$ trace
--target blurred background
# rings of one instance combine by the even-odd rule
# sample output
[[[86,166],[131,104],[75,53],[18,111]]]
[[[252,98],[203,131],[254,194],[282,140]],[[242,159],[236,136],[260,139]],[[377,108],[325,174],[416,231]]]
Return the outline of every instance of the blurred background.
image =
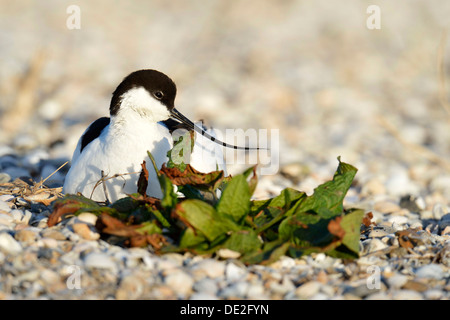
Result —
[[[191,119],[204,119],[207,125],[223,129],[229,128],[280,129],[280,168],[284,175],[293,177],[310,172],[328,179],[337,165],[337,156],[359,168],[360,183],[368,182],[375,176],[383,183],[399,170],[407,174],[404,193],[418,191],[407,182],[421,176],[419,188],[429,188],[433,178],[445,179],[442,186],[450,186],[450,132],[449,83],[450,67],[450,1],[370,1],[352,0],[338,1],[266,0],[152,1],[37,1],[19,0],[14,2],[1,0],[0,8],[0,153],[33,154],[51,159],[70,159],[78,139],[89,123],[99,117],[108,115],[111,94],[123,78],[131,72],[143,68],[157,69],[169,75],[178,86],[177,108]],[[366,9],[373,3],[380,8],[380,30],[370,30],[365,23],[371,15]],[[80,29],[68,29],[67,22],[73,12],[66,11],[74,3],[80,8]]]

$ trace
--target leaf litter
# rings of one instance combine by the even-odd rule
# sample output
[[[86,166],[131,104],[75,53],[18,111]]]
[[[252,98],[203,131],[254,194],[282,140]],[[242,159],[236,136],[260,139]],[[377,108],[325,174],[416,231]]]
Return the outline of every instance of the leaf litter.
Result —
[[[80,195],[68,195],[54,202],[53,211],[48,220],[48,225],[53,226],[66,217],[90,212],[98,216],[96,228],[106,240],[112,236],[121,240],[123,245],[133,247],[150,247],[157,255],[172,252],[190,252],[196,254],[217,254],[221,252],[232,252],[245,264],[270,264],[285,254],[294,258],[314,252],[322,252],[334,257],[354,259],[359,257],[359,240],[362,223],[369,224],[371,219],[361,209],[344,209],[343,200],[355,177],[357,169],[349,164],[343,162],[338,158],[339,163],[333,179],[317,187],[312,195],[308,196],[303,192],[289,188],[283,189],[277,197],[263,200],[252,200],[252,195],[256,188],[258,180],[255,167],[251,167],[242,173],[234,176],[225,176],[223,171],[201,173],[185,163],[176,164],[170,161],[158,170],[151,155],[148,151],[149,158],[152,160],[163,195],[161,199],[150,197],[145,193],[148,183],[148,172],[144,161],[138,183],[138,192],[108,205],[97,203]],[[176,147],[177,143],[168,153],[169,158]]]

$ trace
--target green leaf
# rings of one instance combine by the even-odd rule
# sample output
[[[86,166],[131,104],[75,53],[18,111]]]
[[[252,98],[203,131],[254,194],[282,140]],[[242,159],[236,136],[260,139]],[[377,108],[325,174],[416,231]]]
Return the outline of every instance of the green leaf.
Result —
[[[136,231],[142,234],[150,234],[148,235],[155,233],[162,234],[162,231],[160,227],[153,221],[148,221],[141,224],[141,227],[137,228]]]
[[[305,192],[301,192],[291,188],[286,188],[281,191],[280,195],[274,198],[265,200],[256,200],[251,202],[250,213],[253,216],[257,215],[264,209],[269,207],[282,208],[286,210],[291,208],[299,201],[303,200],[306,196]]]
[[[252,230],[242,230],[231,233],[230,237],[225,241],[222,247],[245,254],[246,253],[253,252],[259,249],[262,245],[262,241],[258,238],[258,234]]]
[[[229,182],[225,188],[219,201],[216,207],[218,213],[230,217],[234,222],[238,223],[242,222],[242,221],[249,212],[250,200],[250,191],[249,186],[244,176],[245,175],[237,175]]]
[[[180,203],[176,206],[175,213],[181,220],[194,228],[198,232],[205,236],[209,241],[213,241],[220,236],[232,231],[240,230],[240,228],[230,220],[225,218],[217,213],[214,207],[198,199],[189,199]]]
[[[171,181],[168,177],[164,175],[159,175],[158,179],[160,183],[163,196],[161,200],[161,206],[165,209],[169,211],[170,211],[174,208],[178,201],[178,197],[174,190],[174,187]]]
[[[317,214],[322,213],[326,211],[320,211],[321,208],[327,208],[332,214],[337,215],[341,214],[343,211],[343,201],[346,194],[351,185],[357,170],[356,168],[346,163],[341,162],[339,157],[339,165],[334,175],[333,180],[326,182],[314,189],[314,194],[308,197],[300,204],[296,210],[296,212],[313,212]],[[330,212],[327,211],[328,217]]]
[[[247,254],[240,258],[241,261],[247,265],[256,264],[262,264],[266,265],[276,261],[282,256],[286,254],[287,250],[289,249],[290,243],[288,242],[284,242],[279,239],[274,241],[266,243],[264,246],[264,248],[251,253]]]
[[[208,247],[207,239],[201,234],[195,232],[194,229],[190,228],[186,228],[183,232],[181,236],[179,246],[186,249],[190,248],[194,248],[200,251],[206,250]]]
[[[359,258],[359,249],[360,229],[363,217],[364,217],[364,211],[360,209],[353,209],[343,217],[340,224],[345,232],[345,234],[342,241],[342,245],[340,247],[336,248],[335,252],[331,253],[334,256],[341,258]]]

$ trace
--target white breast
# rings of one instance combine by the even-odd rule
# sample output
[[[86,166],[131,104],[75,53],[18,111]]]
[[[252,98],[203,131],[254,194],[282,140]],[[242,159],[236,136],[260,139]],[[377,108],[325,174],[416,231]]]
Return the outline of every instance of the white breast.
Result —
[[[141,169],[141,164],[145,159],[149,173],[149,184],[147,190],[148,196],[160,197],[162,196],[155,172],[150,160],[147,155],[147,151],[151,152],[159,168],[167,161],[167,151],[172,148],[173,142],[168,130],[162,125],[136,118],[126,122],[113,122],[105,128],[100,136],[87,145],[79,156],[74,156],[74,160],[66,178],[63,189],[63,193],[81,193],[85,196],[96,201],[103,201],[107,199],[112,202],[129,194],[137,192],[137,183]],[[104,186],[101,182],[102,178],[102,170],[104,175],[103,180]]]

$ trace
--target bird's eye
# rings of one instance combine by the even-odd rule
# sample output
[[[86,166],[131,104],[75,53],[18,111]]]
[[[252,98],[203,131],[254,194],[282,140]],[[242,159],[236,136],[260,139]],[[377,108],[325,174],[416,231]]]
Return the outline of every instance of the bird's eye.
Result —
[[[154,94],[155,98],[160,100],[161,99],[162,99],[164,95],[161,91],[158,91],[154,92]]]

